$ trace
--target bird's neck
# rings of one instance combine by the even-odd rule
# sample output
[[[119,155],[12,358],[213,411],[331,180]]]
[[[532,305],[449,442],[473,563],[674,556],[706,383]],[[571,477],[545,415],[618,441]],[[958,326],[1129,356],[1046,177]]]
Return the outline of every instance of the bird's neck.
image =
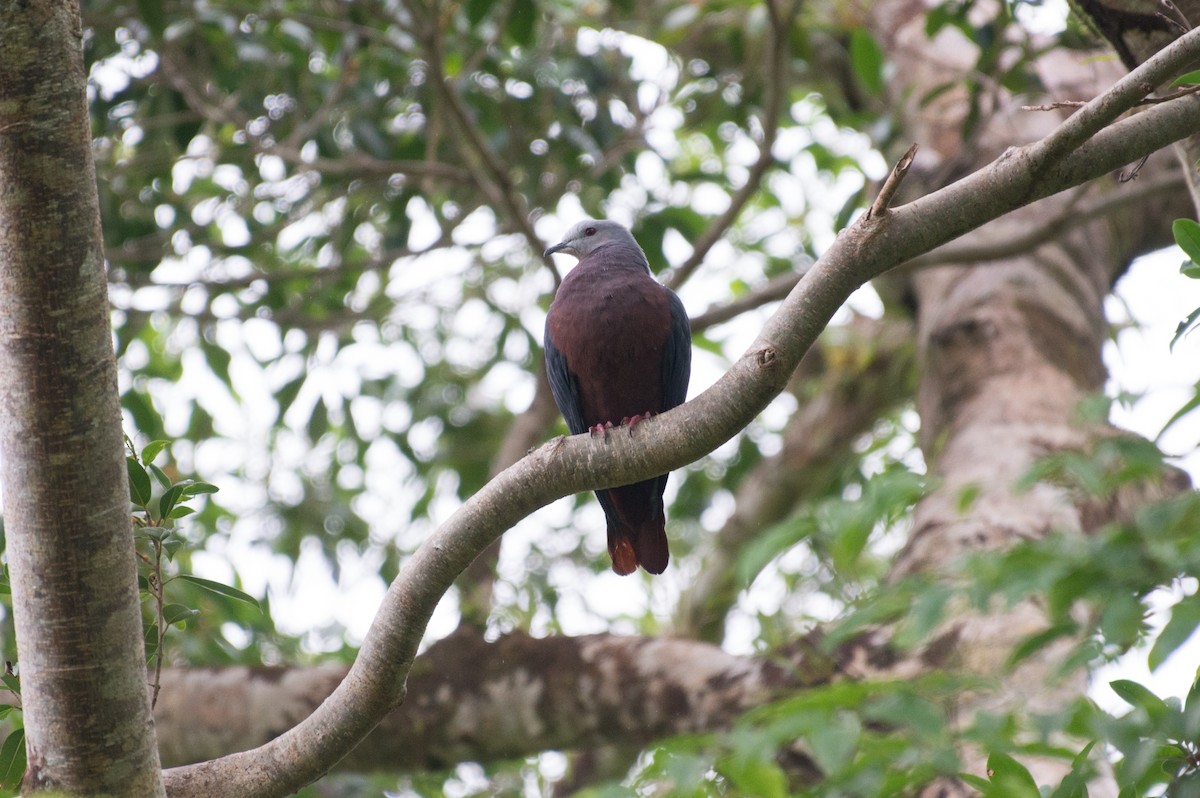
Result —
[[[636,243],[612,242],[603,245],[597,248],[580,260],[580,266],[601,271],[651,273],[645,253]]]

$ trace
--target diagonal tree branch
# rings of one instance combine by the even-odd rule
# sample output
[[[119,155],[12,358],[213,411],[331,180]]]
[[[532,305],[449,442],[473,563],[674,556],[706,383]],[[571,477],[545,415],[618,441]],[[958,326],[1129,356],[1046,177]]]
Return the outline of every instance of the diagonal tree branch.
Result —
[[[338,767],[358,771],[450,767],[463,760],[498,761],[553,748],[564,750],[609,743],[641,745],[672,734],[704,732],[726,727],[744,711],[789,691],[829,681],[838,671],[838,657],[821,651],[815,640],[804,640],[792,650],[761,657],[736,657],[710,644],[670,638],[657,639],[606,634],[538,639],[516,631],[489,643],[478,630],[462,628],[418,656],[409,679],[412,692],[422,697],[391,712],[371,735]],[[321,705],[347,671],[343,665],[314,668],[275,668],[167,669],[156,722],[166,762],[177,765],[264,743],[276,729],[292,726]],[[221,708],[197,718],[196,705]]]

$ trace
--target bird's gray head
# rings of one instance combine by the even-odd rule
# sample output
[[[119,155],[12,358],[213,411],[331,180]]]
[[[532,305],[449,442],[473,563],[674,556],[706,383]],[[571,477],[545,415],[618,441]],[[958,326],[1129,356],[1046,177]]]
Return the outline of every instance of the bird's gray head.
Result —
[[[557,252],[564,252],[582,258],[603,245],[614,243],[619,243],[634,247],[641,253],[641,250],[629,230],[615,221],[587,219],[577,223],[567,231],[561,242],[545,250],[545,257]],[[645,260],[645,256],[642,252],[642,259]]]

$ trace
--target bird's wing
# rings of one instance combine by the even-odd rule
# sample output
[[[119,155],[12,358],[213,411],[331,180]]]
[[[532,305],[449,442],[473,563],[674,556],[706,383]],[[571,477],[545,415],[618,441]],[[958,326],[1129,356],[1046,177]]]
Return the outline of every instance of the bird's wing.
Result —
[[[565,355],[554,345],[547,325],[544,341],[546,370],[549,383],[556,403],[567,424],[568,428],[572,434],[578,434],[585,431],[587,427],[582,419],[578,383],[577,379],[569,370]]]
[[[664,348],[663,367],[663,390],[664,410],[674,408],[685,401],[690,377],[692,345],[690,327],[686,310],[678,296],[673,292],[664,288],[668,295],[671,317],[670,335]]]

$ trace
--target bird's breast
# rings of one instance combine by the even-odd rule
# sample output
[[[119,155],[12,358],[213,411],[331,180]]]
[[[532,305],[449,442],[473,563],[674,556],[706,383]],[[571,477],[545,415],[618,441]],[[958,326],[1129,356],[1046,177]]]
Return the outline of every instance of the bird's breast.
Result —
[[[671,316],[666,290],[647,274],[612,275],[580,273],[578,267],[564,281],[552,305],[547,327],[554,345],[564,355],[569,371],[576,377],[584,417],[588,424],[618,421],[623,417],[663,410],[663,357],[670,332]]]

